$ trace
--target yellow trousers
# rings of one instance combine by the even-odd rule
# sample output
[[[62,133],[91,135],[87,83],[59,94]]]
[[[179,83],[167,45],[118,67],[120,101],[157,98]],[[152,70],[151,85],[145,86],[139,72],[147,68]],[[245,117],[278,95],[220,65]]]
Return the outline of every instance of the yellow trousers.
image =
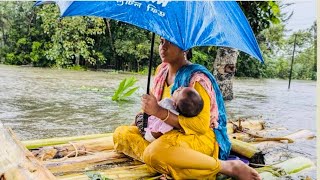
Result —
[[[150,168],[160,173],[167,174],[171,175],[174,179],[215,179],[217,173],[220,171],[221,167],[220,163],[218,159],[202,153],[195,150],[189,147],[174,144],[167,141],[168,139],[164,137],[166,134],[157,139],[151,143],[145,140],[140,134],[136,126],[120,126],[115,130],[113,140],[114,138],[115,149],[129,156],[147,164]],[[218,148],[217,142],[215,147]]]

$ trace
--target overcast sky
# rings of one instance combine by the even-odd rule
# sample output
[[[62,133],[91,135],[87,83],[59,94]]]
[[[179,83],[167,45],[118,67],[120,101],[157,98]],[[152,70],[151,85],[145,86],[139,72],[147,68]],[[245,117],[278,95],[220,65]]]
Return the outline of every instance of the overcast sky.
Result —
[[[283,12],[289,12],[293,11],[293,15],[289,21],[288,21],[286,26],[287,28],[292,30],[292,32],[297,31],[301,29],[306,29],[310,27],[316,19],[316,0],[282,0],[285,2],[291,2],[295,3],[295,4],[280,10]]]

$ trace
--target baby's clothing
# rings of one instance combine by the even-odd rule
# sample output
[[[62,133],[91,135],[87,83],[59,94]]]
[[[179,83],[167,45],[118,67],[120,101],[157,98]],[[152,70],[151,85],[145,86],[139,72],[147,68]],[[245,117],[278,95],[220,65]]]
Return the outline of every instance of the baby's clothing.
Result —
[[[146,133],[144,137],[147,141],[151,142],[155,140],[156,139],[152,136],[151,132],[160,132],[163,134],[164,134],[172,130],[173,128],[172,126],[167,124],[160,119],[154,116],[150,116],[148,119],[148,127],[145,129]],[[177,115],[179,115],[179,114],[176,110],[173,104],[173,100],[169,98],[165,98],[159,102],[159,105],[164,108]]]

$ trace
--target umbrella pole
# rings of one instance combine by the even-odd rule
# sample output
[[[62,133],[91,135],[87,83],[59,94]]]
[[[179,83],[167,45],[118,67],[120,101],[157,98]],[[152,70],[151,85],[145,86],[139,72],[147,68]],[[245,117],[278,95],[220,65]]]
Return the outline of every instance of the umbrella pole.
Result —
[[[150,85],[151,75],[152,65],[153,53],[154,45],[155,37],[155,33],[152,33],[151,49],[150,52],[149,64],[148,75],[147,90],[147,94],[149,94]]]
[[[151,75],[152,65],[153,53],[154,45],[155,37],[155,33],[152,33],[151,47],[150,52],[149,65],[148,74],[147,89],[147,94],[150,94],[150,89],[149,91],[150,87]],[[143,122],[143,128],[146,128],[148,124],[148,114],[144,113],[143,118],[144,119]]]

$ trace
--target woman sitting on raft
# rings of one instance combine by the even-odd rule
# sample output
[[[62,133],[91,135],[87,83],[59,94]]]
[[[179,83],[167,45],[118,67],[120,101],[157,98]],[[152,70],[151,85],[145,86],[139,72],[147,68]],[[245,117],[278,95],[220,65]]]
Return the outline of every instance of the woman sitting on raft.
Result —
[[[175,45],[161,37],[159,48],[159,52],[162,62],[157,69],[152,88],[153,92],[149,95],[146,94],[142,96],[142,108],[145,113],[155,116],[163,120],[168,124],[174,127],[174,129],[152,142],[146,141],[140,133],[137,126],[121,126],[116,129],[113,137],[116,150],[125,154],[144,163],[157,172],[171,176],[175,179],[215,179],[217,173],[222,173],[243,180],[257,180],[261,179],[259,175],[256,171],[239,160],[235,160],[225,161],[230,153],[231,145],[227,135],[226,124],[226,114],[224,104],[220,90],[212,74],[204,67],[200,65],[193,64],[185,59],[185,52]],[[200,95],[204,102],[203,110],[196,116],[191,118],[180,115],[176,115],[158,105],[158,101],[164,98],[170,98],[174,91],[181,86],[188,87],[193,87]]]

